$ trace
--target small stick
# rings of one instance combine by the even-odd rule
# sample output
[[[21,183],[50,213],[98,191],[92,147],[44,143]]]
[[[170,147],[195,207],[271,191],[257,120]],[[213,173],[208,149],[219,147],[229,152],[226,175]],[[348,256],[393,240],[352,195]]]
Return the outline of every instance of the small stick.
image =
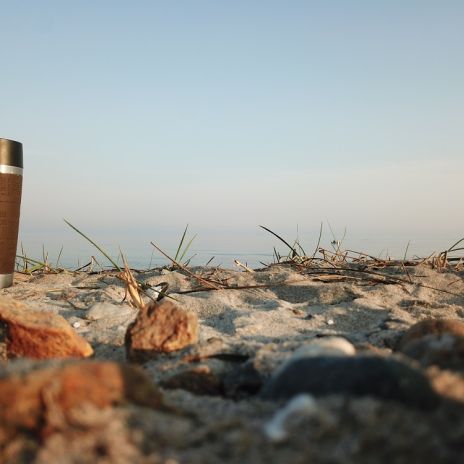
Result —
[[[254,273],[255,271],[239,261],[240,260],[235,259],[234,262],[239,268],[243,268],[246,272]]]

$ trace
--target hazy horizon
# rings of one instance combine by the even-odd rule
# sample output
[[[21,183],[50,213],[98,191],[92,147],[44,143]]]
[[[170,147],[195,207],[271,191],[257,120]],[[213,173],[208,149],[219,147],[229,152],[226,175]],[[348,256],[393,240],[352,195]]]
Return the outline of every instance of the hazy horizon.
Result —
[[[176,245],[186,224],[198,235],[193,248],[230,252],[271,252],[277,241],[257,227],[260,223],[292,240],[298,231],[308,249],[315,245],[320,224],[324,221],[326,241],[331,239],[328,222],[339,236],[347,228],[347,240],[377,249],[402,249],[410,240],[415,248],[445,248],[464,235],[464,217],[459,208],[464,192],[462,174],[464,166],[462,124],[464,120],[464,3],[456,1],[398,1],[374,3],[359,0],[325,2],[289,1],[250,2],[112,1],[68,3],[48,0],[4,4],[0,46],[6,67],[0,76],[0,136],[23,142],[25,166],[20,238],[27,250],[43,245],[52,253],[64,243],[79,250],[83,241],[61,221],[64,217],[91,236],[115,247],[148,247],[150,239],[170,249]]]

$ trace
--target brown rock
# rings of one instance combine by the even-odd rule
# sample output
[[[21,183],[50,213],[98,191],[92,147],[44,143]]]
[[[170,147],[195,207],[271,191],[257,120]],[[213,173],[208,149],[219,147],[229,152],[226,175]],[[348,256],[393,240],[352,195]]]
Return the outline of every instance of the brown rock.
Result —
[[[415,324],[408,329],[400,340],[397,347],[399,350],[407,344],[413,341],[429,335],[439,335],[448,334],[460,337],[460,336],[464,336],[464,321],[456,319],[425,319]]]
[[[54,367],[43,367],[26,373],[9,375],[0,379],[0,437],[12,436],[19,428],[35,431],[52,429],[57,417],[66,422],[71,416],[73,410],[90,405],[100,409],[124,402],[129,402],[155,408],[162,408],[162,395],[145,373],[136,366],[124,365],[112,362],[80,361]]]
[[[168,389],[183,389],[199,395],[218,395],[222,394],[222,383],[221,376],[213,369],[209,365],[203,364],[195,366],[190,366],[173,375],[160,383],[161,386]]]
[[[0,297],[0,323],[6,324],[6,354],[8,358],[27,357],[38,359],[56,358],[87,357],[93,355],[93,349],[86,341],[75,332],[63,317],[49,312],[34,311],[28,308],[24,303],[11,299]]]
[[[428,335],[418,339],[414,339],[406,344],[401,345],[400,350],[405,355],[418,361],[425,367],[435,365],[443,369],[449,369],[459,371],[464,373],[464,337],[458,337],[445,333],[437,335]]]
[[[141,309],[134,323],[129,326],[126,335],[126,349],[127,355],[130,360],[143,362],[160,353],[165,353],[179,350],[189,345],[197,342],[198,336],[198,319],[195,313],[180,308],[172,302],[164,299],[163,301],[155,303],[145,309]]]
[[[427,369],[426,373],[430,381],[433,388],[437,393],[446,398],[463,403],[464,403],[464,375],[463,375],[446,370],[442,370],[436,367],[431,367]]]

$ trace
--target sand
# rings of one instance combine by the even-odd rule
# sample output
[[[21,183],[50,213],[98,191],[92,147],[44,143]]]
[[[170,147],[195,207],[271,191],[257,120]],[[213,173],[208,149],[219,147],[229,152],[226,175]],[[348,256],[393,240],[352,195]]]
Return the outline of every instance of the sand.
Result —
[[[428,318],[464,319],[464,271],[455,268],[433,269],[431,265],[378,267],[369,269],[386,277],[346,271],[337,275],[330,269],[308,273],[308,268],[283,263],[252,272],[192,267],[190,272],[226,283],[230,287],[258,286],[258,288],[227,289],[182,293],[198,287],[198,282],[182,270],[157,269],[133,274],[137,279],[151,285],[166,282],[178,305],[196,313],[201,324],[198,345],[177,352],[162,355],[144,364],[144,368],[156,383],[162,386],[167,399],[180,414],[170,414],[130,405],[94,414],[79,431],[65,430],[38,444],[29,444],[37,462],[109,462],[223,463],[316,462],[455,462],[464,455],[464,416],[459,392],[431,411],[421,410],[400,402],[367,395],[359,397],[336,394],[311,397],[307,412],[291,413],[285,423],[284,438],[276,439],[268,431],[275,414],[284,409],[287,401],[268,401],[260,396],[259,389],[298,348],[325,337],[342,337],[353,345],[357,354],[405,358],[394,350],[405,331],[418,321]],[[135,318],[137,311],[124,301],[125,287],[112,270],[99,273],[65,272],[32,276],[16,273],[14,286],[0,291],[0,295],[8,296],[27,303],[31,308],[59,313],[93,346],[96,359],[126,361],[124,338],[127,327]],[[406,360],[431,377],[431,370],[412,360]],[[463,370],[451,374],[462,380]],[[253,373],[241,368],[253,364]],[[13,369],[12,362],[3,370]]]

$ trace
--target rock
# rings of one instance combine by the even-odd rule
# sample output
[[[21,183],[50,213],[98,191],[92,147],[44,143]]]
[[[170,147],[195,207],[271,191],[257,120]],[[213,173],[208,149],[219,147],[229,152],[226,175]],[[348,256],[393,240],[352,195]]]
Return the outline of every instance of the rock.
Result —
[[[57,366],[39,367],[28,372],[13,373],[0,378],[0,427],[4,434],[12,436],[17,429],[38,430],[53,428],[58,417],[67,421],[75,408],[81,408],[87,404],[101,409],[125,402],[129,402],[154,408],[162,408],[163,404],[162,395],[146,374],[136,366],[124,365],[112,362],[80,361]]]
[[[445,333],[436,335],[428,335],[401,345],[400,350],[403,354],[420,362],[425,367],[435,365],[443,369],[450,369],[464,372],[464,337],[458,337]]]
[[[228,374],[224,376],[223,383],[224,392],[226,396],[235,399],[243,399],[259,392],[263,384],[263,377],[256,365],[256,363],[253,359],[242,364],[231,370]]]
[[[276,376],[289,365],[298,359],[309,357],[334,356],[352,356],[356,354],[356,349],[349,341],[342,337],[328,336],[329,337],[316,338],[307,343],[302,345],[293,352],[278,368],[275,372]]]
[[[464,375],[445,370],[444,371],[436,367],[431,367],[426,370],[427,375],[431,382],[432,386],[437,393],[444,397],[464,404]]]
[[[93,355],[93,349],[84,339],[77,334],[63,317],[50,312],[35,311],[28,308],[24,303],[11,299],[0,297],[0,323],[5,324],[6,353],[8,358],[23,357],[28,357],[37,359],[58,358],[87,357]]]
[[[134,314],[134,310],[126,305],[116,305],[111,303],[105,302],[100,302],[93,305],[87,312],[85,317],[88,320],[94,321],[102,319],[123,319]]]
[[[286,365],[285,369],[279,369],[268,381],[264,386],[261,395],[266,399],[288,399],[300,393],[308,393],[318,396],[337,394],[357,396],[372,396],[401,402],[412,407],[428,409],[434,407],[438,404],[438,398],[432,389],[426,377],[418,370],[396,359],[372,356],[345,357],[337,356],[326,356],[322,357],[308,357],[296,359]]]
[[[222,394],[222,384],[220,372],[213,367],[207,364],[199,364],[194,366],[190,366],[174,374],[168,378],[160,382],[160,386],[169,389],[183,389],[198,395],[218,395]],[[220,361],[214,360],[216,362],[221,363]]]
[[[183,309],[167,299],[154,303],[142,310],[140,310],[134,323],[129,326],[126,335],[126,352],[129,360],[134,361],[143,362],[160,353],[166,353],[179,350],[198,341],[198,316],[194,313]]]
[[[281,346],[274,344],[266,344],[254,347],[250,346],[247,351],[245,346],[236,346],[231,347],[236,353],[234,357],[231,350],[227,358],[222,355],[220,359],[228,359],[235,364],[223,378],[224,396],[239,400],[258,394],[266,380],[280,369],[293,360],[308,356],[317,356],[323,354],[343,354],[345,348],[349,353],[355,348],[347,341],[338,337],[327,337],[322,339],[315,339],[309,343],[302,345],[292,342],[290,347],[283,350]],[[331,351],[325,348],[333,342],[332,348],[339,343],[338,350]],[[239,352],[246,356],[239,357]]]
[[[408,329],[401,338],[398,343],[396,349],[401,350],[404,346],[413,341],[429,335],[437,335],[448,334],[461,337],[464,337],[464,321],[456,319],[425,319],[415,324]]]

